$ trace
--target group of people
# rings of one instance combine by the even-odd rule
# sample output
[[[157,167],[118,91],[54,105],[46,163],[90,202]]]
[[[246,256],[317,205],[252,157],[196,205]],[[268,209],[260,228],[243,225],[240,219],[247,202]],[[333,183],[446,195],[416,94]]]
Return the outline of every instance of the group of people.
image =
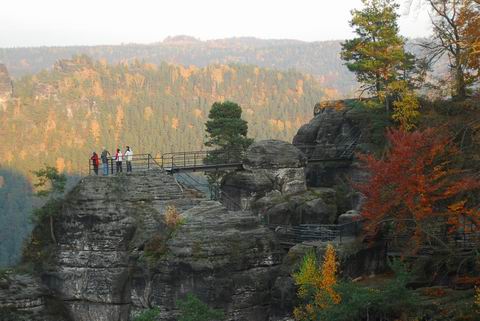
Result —
[[[113,161],[115,161],[116,169],[116,173],[123,172],[123,166],[122,164],[125,159],[126,163],[126,169],[127,173],[132,171],[132,167],[133,153],[129,146],[126,146],[126,150],[122,153],[121,149],[117,148],[115,155],[113,157],[108,150],[104,146],[100,156],[94,151],[90,159],[92,164],[95,175],[99,175],[98,174],[100,159],[102,163],[103,175],[106,176],[109,174],[109,162],[111,162],[112,170],[113,174]]]

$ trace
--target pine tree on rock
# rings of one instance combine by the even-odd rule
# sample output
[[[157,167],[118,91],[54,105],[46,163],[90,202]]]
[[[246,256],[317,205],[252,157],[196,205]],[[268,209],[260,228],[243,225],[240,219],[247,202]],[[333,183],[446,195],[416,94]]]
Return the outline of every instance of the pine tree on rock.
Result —
[[[241,118],[242,110],[238,104],[229,101],[223,102],[214,102],[209,113],[209,119],[206,123],[207,140],[204,144],[208,147],[214,147],[215,151],[210,152],[204,160],[207,164],[212,163],[216,164],[221,163],[230,163],[236,161],[240,161],[245,150],[252,144],[253,140],[247,137],[248,130],[248,126],[247,122]],[[217,171],[208,173],[209,186],[214,189],[214,193],[216,193],[217,186],[221,179],[225,175],[225,171]]]
[[[398,6],[393,0],[362,0],[365,7],[361,10],[353,10],[350,24],[355,30],[357,37],[353,39],[345,41],[342,45],[341,58],[345,61],[348,69],[356,74],[357,79],[362,85],[362,93],[367,92],[379,98],[384,104],[388,113],[392,103],[401,99],[405,96],[412,97],[406,89],[411,87],[412,74],[415,70],[415,56],[405,51],[405,39],[399,35],[399,28],[397,22],[398,16],[397,12]],[[409,120],[418,116],[415,109],[406,113],[402,111],[402,116],[396,118]],[[394,109],[405,105],[399,104],[393,104]]]
[[[206,129],[208,140],[205,145],[209,147],[215,147],[222,150],[245,150],[254,140],[247,138],[248,128],[247,122],[241,118],[242,110],[238,104],[228,101],[223,102],[216,102],[213,104],[209,113],[209,119],[206,123]]]

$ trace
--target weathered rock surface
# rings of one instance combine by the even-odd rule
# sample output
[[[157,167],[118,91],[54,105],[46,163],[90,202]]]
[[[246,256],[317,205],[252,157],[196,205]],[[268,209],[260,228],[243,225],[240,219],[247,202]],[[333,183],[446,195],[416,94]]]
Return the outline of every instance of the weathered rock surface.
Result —
[[[264,140],[252,144],[247,151],[243,166],[247,169],[252,169],[265,168],[269,169],[276,168],[297,168],[304,167],[306,163],[306,158],[304,154],[294,146],[291,144],[283,141],[275,140]]]
[[[34,321],[69,321],[64,312],[49,295],[48,290],[41,284],[40,280],[30,275],[10,272],[0,277],[0,320],[5,321],[21,321],[25,320]]]
[[[263,219],[267,223],[273,225],[288,225],[311,224],[334,224],[337,218],[337,208],[335,190],[326,188],[315,188],[293,196],[285,197],[280,194],[269,194],[253,202],[253,207]]]
[[[306,185],[304,167],[306,159],[302,152],[292,145],[286,142],[275,140],[266,140],[254,143],[247,151],[244,161],[244,171],[234,172],[227,175],[222,182],[222,193],[227,195],[226,204],[230,200],[237,204],[246,204],[247,208],[251,204],[253,200],[260,198],[273,191],[277,191],[283,195],[292,195],[306,191]]]
[[[363,117],[357,109],[349,107],[346,101],[327,101],[315,106],[314,117],[309,123],[302,126],[293,139],[293,144],[305,153],[309,158],[324,159],[341,159],[352,155],[356,152],[363,152],[370,151],[372,147],[372,138],[367,126],[362,123]],[[347,177],[352,180],[357,181],[364,179],[365,174],[360,168],[358,163],[345,160],[340,160],[317,164],[311,164],[307,166],[306,173],[308,186],[320,186],[331,187],[340,183]]]
[[[218,202],[187,198],[172,176],[159,172],[151,171],[147,173],[109,177],[87,177],[68,195],[62,211],[56,219],[54,228],[58,244],[53,250],[48,263],[44,265],[42,275],[45,284],[63,304],[74,321],[126,321],[139,310],[147,307],[158,306],[162,312],[159,320],[174,320],[177,313],[175,301],[191,291],[210,305],[224,310],[228,320],[268,320],[270,309],[270,292],[282,254],[272,233],[260,224],[258,219],[249,212],[230,212]],[[167,206],[175,206],[182,215],[184,223],[173,232],[167,229],[164,214]],[[146,250],[147,245],[156,250],[153,255]]]

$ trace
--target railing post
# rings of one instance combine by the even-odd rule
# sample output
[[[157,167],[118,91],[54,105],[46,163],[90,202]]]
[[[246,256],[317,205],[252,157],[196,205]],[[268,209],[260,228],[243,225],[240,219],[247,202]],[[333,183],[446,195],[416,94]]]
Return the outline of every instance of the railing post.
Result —
[[[149,171],[150,167],[150,154],[148,154],[147,159],[147,168]]]
[[[183,167],[186,167],[186,152],[182,153],[184,154],[184,162]]]
[[[113,159],[111,156],[110,160],[111,166],[110,165],[111,171],[112,176],[114,172],[113,165]]]
[[[194,159],[193,166],[195,169],[196,165],[196,153],[194,153]]]
[[[89,159],[88,164],[89,171],[88,169],[88,175],[91,175],[91,163]]]
[[[171,167],[173,171],[174,165],[174,156],[172,153],[171,162]]]

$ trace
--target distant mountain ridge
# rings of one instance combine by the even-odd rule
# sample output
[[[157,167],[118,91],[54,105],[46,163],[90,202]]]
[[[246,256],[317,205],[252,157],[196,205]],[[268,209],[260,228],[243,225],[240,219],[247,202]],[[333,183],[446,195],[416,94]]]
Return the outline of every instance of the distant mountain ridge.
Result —
[[[0,48],[0,62],[5,64],[13,78],[17,79],[24,75],[36,73],[44,69],[52,68],[55,62],[61,59],[68,59],[75,55],[85,54],[96,60],[105,60],[109,63],[130,62],[137,60],[143,60],[149,63],[159,64],[163,62],[186,66],[205,67],[212,64],[229,64],[234,63],[254,65],[261,67],[287,71],[291,69],[316,76],[325,88],[333,90],[340,96],[352,96],[357,86],[354,75],[350,73],[344,65],[339,56],[341,41],[330,41],[308,42],[286,39],[282,40],[266,39],[260,39],[251,37],[231,38],[204,41],[188,36],[175,36],[167,38],[161,42],[150,44],[133,44],[93,46],[11,48]]]

